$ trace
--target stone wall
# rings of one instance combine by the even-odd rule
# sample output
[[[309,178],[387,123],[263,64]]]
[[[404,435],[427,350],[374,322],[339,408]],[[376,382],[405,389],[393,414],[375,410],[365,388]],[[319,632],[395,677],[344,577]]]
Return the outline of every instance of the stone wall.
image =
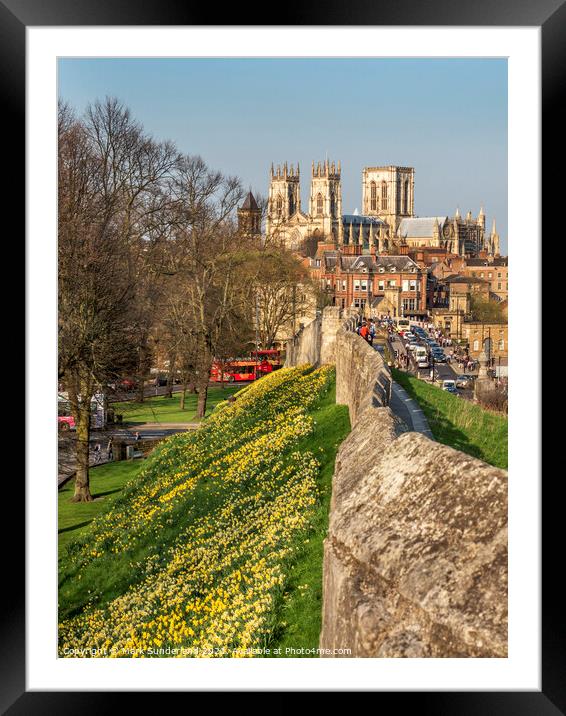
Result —
[[[340,447],[336,462],[328,537],[325,541],[323,576],[323,625],[319,646],[325,649],[351,648],[351,657],[505,657],[507,653],[507,473],[413,432],[408,432],[388,408],[366,410],[358,419],[357,425]]]
[[[392,377],[380,354],[354,332],[358,314],[330,308],[302,331],[288,353],[288,364],[336,362],[336,401],[349,407],[352,431],[340,447],[335,466],[328,535],[324,544],[323,587],[323,615],[320,645],[324,650],[350,649],[353,657],[507,657],[507,473],[412,431],[389,409]]]
[[[352,430],[340,448],[336,460],[328,535],[324,547],[323,586],[323,625],[320,642],[322,649],[350,649],[352,657],[505,657],[507,653],[507,473],[412,431],[390,411],[391,375],[381,356],[354,332],[357,316],[351,315],[337,332],[335,344],[337,402],[349,406]]]
[[[368,408],[381,408],[389,405],[391,394],[391,373],[380,353],[373,349],[367,342],[351,329],[355,325],[356,319],[352,316],[336,334],[335,345],[336,380],[336,403],[348,405],[352,427],[354,427],[360,415]]]
[[[318,366],[320,362],[321,336],[321,328],[322,320],[320,315],[317,315],[311,322],[302,327],[292,339],[287,341],[285,366],[295,366],[305,364],[310,364]]]

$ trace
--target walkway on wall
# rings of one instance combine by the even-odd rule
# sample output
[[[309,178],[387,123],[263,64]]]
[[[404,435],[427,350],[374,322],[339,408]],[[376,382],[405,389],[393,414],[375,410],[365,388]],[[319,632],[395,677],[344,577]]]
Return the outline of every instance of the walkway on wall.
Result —
[[[414,399],[410,398],[406,391],[396,382],[392,381],[392,389],[390,407],[395,414],[404,421],[409,429],[422,434],[432,440],[435,439],[431,431],[427,420],[420,406]],[[377,350],[383,355],[383,347],[377,344],[374,349]]]
[[[392,384],[392,392],[390,406],[391,410],[406,423],[409,428],[424,435],[433,441],[435,439],[431,431],[427,420],[422,410],[417,402],[410,397],[404,389],[400,385],[393,381]]]

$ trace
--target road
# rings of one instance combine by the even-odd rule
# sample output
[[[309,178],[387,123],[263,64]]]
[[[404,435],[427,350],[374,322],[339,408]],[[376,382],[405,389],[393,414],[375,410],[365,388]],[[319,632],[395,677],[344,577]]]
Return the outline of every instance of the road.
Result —
[[[98,442],[101,446],[103,465],[106,457],[106,446],[110,437],[117,441],[127,440],[132,442],[135,438],[135,431],[139,432],[141,440],[157,440],[178,433],[196,429],[200,423],[168,424],[153,424],[148,423],[130,428],[119,428],[104,430],[96,430],[91,433],[89,445],[89,461],[91,466],[98,464],[94,457],[94,447]],[[58,485],[62,484],[76,471],[75,446],[76,436],[75,431],[58,434]]]
[[[417,368],[416,364],[406,346],[404,341],[396,332],[392,334],[392,345],[393,350],[397,350],[401,354],[409,354],[410,360],[410,372],[423,380],[430,381],[430,368],[422,369]],[[447,363],[435,363],[434,369],[435,373],[435,380],[453,380],[463,372],[458,369],[457,363],[455,366]],[[468,399],[473,399],[473,389],[459,389],[459,394]]]

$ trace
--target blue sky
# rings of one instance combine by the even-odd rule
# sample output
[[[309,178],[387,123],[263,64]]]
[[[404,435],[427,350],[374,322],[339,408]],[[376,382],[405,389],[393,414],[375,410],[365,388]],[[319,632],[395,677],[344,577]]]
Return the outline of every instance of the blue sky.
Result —
[[[361,206],[361,173],[364,166],[396,164],[415,167],[415,211],[418,216],[453,214],[458,206],[463,215],[470,209],[475,217],[483,203],[489,228],[495,216],[505,253],[507,244],[507,61],[499,59],[195,59],[191,58],[133,59],[59,59],[59,94],[80,112],[94,99],[115,95],[129,107],[136,118],[158,139],[172,139],[185,153],[200,154],[211,167],[239,177],[256,192],[267,195],[270,163],[300,163],[302,176],[301,189],[304,210],[309,189],[311,161],[342,160],[343,212],[348,213]]]

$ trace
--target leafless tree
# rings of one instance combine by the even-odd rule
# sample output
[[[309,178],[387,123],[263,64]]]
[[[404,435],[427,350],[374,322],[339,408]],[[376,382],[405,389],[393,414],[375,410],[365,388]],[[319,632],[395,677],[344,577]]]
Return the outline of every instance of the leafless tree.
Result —
[[[59,108],[58,196],[59,226],[59,378],[67,390],[77,429],[76,454],[78,460],[73,501],[90,501],[89,474],[90,406],[94,392],[111,380],[136,370],[139,342],[134,318],[144,238],[160,208],[163,198],[158,186],[178,160],[173,145],[156,143],[146,136],[127,110],[117,100],[107,99],[90,106],[83,120],[78,120],[66,105]]]

